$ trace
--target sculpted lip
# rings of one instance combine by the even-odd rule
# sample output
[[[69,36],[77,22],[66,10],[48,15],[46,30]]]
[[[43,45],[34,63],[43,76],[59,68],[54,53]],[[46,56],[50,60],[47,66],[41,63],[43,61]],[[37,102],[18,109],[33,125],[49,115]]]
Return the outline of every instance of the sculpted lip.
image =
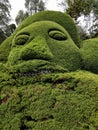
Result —
[[[23,61],[22,62],[15,65],[12,65],[12,71],[20,76],[29,76],[29,77],[42,74],[45,74],[59,72],[67,72],[68,70],[64,68],[59,65],[55,64],[52,62],[44,60],[40,60],[36,59],[35,60]]]

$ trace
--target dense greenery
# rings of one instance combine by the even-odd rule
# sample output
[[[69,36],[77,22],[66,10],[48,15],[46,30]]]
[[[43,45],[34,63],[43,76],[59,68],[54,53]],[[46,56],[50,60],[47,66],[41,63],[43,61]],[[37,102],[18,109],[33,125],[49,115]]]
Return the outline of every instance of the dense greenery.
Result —
[[[9,51],[6,51],[6,46],[6,45],[10,47],[7,47],[8,48],[12,47],[10,45],[12,41],[12,39],[16,33],[20,30],[24,28],[30,24],[31,24],[37,21],[44,21],[42,20],[46,21],[48,20],[52,21],[51,20],[63,26],[64,26],[64,27],[68,32],[72,38],[73,40],[77,45],[78,46],[80,46],[78,35],[77,29],[73,21],[70,17],[70,16],[64,14],[60,12],[50,11],[42,11],[42,12],[34,14],[33,16],[30,16],[22,22],[11,37],[13,37],[8,39],[10,39],[9,42],[7,40],[2,43],[3,48],[3,50],[1,46],[0,49],[0,55],[3,55],[1,56],[0,56],[0,60],[4,61],[8,58],[5,56],[8,56],[9,52]],[[5,54],[5,50],[7,53],[8,54]],[[54,13],[54,17],[53,15]],[[65,20],[62,20],[63,19]]]
[[[12,39],[13,36],[12,36],[8,38],[0,45],[0,62],[6,62],[7,60],[7,58],[11,49],[11,45]]]
[[[28,129],[37,130],[50,130],[48,129],[55,130],[69,130],[67,129],[74,130],[93,130],[97,129],[98,125],[98,80],[98,76],[85,71],[81,71],[79,72],[66,73],[48,74],[41,74],[33,76],[27,75],[19,77],[19,75],[12,75],[0,73],[0,85],[1,93],[0,118],[1,120],[0,129],[5,130],[5,129],[10,130],[30,130]]]
[[[92,38],[94,39],[84,40],[83,43],[83,47],[81,49],[83,59],[84,63],[84,69],[91,71],[95,73],[98,73],[98,38]]]
[[[7,64],[13,66],[14,64],[14,70],[19,72],[23,70],[23,72],[27,71],[27,70],[31,72],[31,70],[33,71],[37,71],[35,70],[41,67],[42,70],[42,65],[46,68],[44,68],[43,69],[46,69],[48,66],[50,70],[51,68],[52,70],[51,66],[59,68],[56,66],[58,65],[66,69],[66,68],[71,71],[74,70],[81,68],[81,56],[78,48],[77,47],[73,42],[68,34],[63,27],[59,25],[54,22],[48,21],[39,21],[41,22],[36,22],[24,28],[16,34],[15,38],[13,38],[13,46],[12,50],[9,55]],[[39,63],[42,64],[39,67]],[[27,67],[24,67],[26,63]],[[42,61],[38,61],[38,60],[41,60]],[[49,30],[49,35],[48,33]],[[31,60],[34,59],[33,61]],[[44,29],[43,27],[44,25]],[[46,61],[47,59],[47,63]],[[31,69],[30,67],[31,65]]]
[[[71,17],[76,19],[76,21],[78,17],[82,15],[80,14],[84,14],[85,16],[90,14],[92,10],[93,10],[96,3],[97,3],[96,0],[91,1],[93,0],[67,0],[68,5],[68,9],[66,10],[67,12]]]
[[[3,130],[67,130],[94,130],[98,129],[98,39],[85,40],[80,46],[77,30],[75,25],[73,21],[69,16],[64,14],[60,12],[50,11],[44,11],[46,12],[41,12],[28,17],[27,19],[23,21],[10,37],[5,40],[0,46],[0,110],[0,129]]]

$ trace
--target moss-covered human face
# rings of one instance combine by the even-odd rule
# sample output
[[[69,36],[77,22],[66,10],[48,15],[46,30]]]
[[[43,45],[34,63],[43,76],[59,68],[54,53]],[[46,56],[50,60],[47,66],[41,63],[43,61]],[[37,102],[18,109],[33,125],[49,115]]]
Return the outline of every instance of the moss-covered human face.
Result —
[[[16,34],[12,42],[12,48],[8,58],[7,66],[11,67],[11,70],[18,73],[41,73],[58,72],[64,72],[67,70],[71,71],[79,69],[81,65],[81,57],[79,51],[79,50],[70,37],[64,28],[58,24],[54,22],[48,21],[42,21],[38,22],[35,22],[21,30]]]

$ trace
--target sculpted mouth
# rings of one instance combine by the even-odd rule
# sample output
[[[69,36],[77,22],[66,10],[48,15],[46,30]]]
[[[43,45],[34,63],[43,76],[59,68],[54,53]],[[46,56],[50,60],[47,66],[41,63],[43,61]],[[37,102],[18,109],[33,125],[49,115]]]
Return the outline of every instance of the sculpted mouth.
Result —
[[[57,72],[67,72],[68,70],[62,67],[61,66],[49,61],[43,60],[31,60],[27,61],[24,61],[15,65],[12,65],[11,68],[12,72],[16,73],[20,76],[33,76],[41,74],[45,74]]]

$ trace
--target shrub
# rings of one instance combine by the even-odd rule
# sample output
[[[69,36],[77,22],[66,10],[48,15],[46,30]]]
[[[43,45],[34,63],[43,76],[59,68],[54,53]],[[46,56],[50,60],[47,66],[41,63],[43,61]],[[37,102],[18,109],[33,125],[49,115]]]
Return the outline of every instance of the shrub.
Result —
[[[8,62],[7,63],[12,66],[14,66],[20,63],[25,62],[21,67],[19,65],[20,68],[24,66],[24,68],[26,63],[27,65],[27,61],[33,60],[31,61],[38,60],[34,63],[33,61],[34,65],[32,65],[32,69],[30,72],[34,70],[35,68],[38,69],[40,65],[41,61],[40,61],[38,66],[38,64],[35,65],[35,63],[39,60],[44,60],[45,62],[48,61],[47,66],[48,68],[48,64],[50,67],[50,64],[56,67],[57,64],[66,70],[67,68],[69,71],[73,71],[81,68],[81,56],[79,50],[79,49],[74,43],[70,36],[64,28],[58,24],[54,22],[50,21],[40,21],[29,25],[29,26],[26,27],[17,32],[17,33],[13,39],[11,51],[8,58]],[[44,63],[43,67],[45,65]],[[30,65],[31,63],[30,61]],[[42,68],[42,65],[41,66]],[[51,70],[51,67],[50,68]]]
[[[8,38],[4,41],[0,47],[0,61],[5,62],[6,62],[7,58],[7,55],[8,57],[10,51],[13,38],[17,33],[17,32],[26,27],[35,22],[42,21],[53,21],[59,24],[65,28],[70,35],[71,37],[78,47],[80,46],[79,43],[78,35],[77,33],[77,29],[72,19],[69,15],[59,12],[55,11],[42,11],[42,12],[34,14],[33,16],[30,16],[22,22],[18,28],[14,31],[13,35]]]
[[[8,38],[3,42],[2,43],[0,46],[0,62],[6,62],[7,60],[7,58],[11,49],[12,41],[12,37],[14,36],[11,36]]]
[[[91,39],[83,41],[83,47],[81,48],[81,52],[83,57],[84,67],[83,68],[89,71],[96,73],[98,73],[98,38],[93,38],[95,39]]]
[[[33,76],[18,76],[8,75],[6,72],[4,75],[0,73],[0,84],[1,88],[0,111],[0,129],[3,130],[8,129],[6,130],[11,130],[15,129],[16,130],[20,129],[23,130],[23,129],[30,130],[28,129],[37,130],[50,130],[48,129],[55,130],[68,130],[66,129],[75,130],[85,130],[90,129],[95,130],[98,126],[98,79],[98,75],[92,74],[88,72],[82,71],[77,71],[79,72],[63,73],[64,74],[58,73],[51,73]]]

